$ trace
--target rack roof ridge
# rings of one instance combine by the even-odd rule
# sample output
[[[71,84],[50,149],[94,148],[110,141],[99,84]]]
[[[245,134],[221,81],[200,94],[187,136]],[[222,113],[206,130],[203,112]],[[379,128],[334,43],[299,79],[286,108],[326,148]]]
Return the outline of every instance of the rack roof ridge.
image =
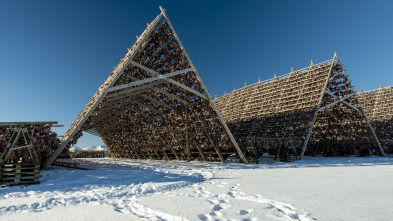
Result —
[[[303,68],[292,72],[292,71],[286,74],[281,75],[276,77],[271,78],[266,80],[260,81],[250,85],[244,86],[229,93],[220,97],[214,99],[218,99],[230,94],[236,91],[239,91],[252,86],[259,84],[268,83],[274,80],[278,80],[289,76],[292,74],[299,74],[310,69],[310,66]],[[316,67],[326,64],[330,63],[334,60],[333,59],[329,59],[329,60],[324,61],[314,65]]]
[[[393,86],[386,86],[388,87],[383,87],[381,88],[380,86],[380,88],[368,90],[369,91],[358,92],[358,94],[361,93],[365,93],[376,92],[382,89],[389,89],[393,87]]]

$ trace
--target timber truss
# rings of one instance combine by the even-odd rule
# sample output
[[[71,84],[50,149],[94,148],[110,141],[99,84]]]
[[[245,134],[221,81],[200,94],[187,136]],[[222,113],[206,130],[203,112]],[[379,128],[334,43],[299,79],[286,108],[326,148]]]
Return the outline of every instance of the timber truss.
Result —
[[[320,154],[332,156],[352,153],[356,154],[374,145],[374,151],[386,156],[372,126],[360,105],[351,83],[336,53],[332,59],[318,64],[311,63],[310,67],[296,71],[292,68],[290,73],[279,77],[275,74],[273,79],[258,82],[252,85],[248,85],[223,96],[215,100],[219,108],[235,137],[241,146],[255,146],[260,154],[267,152],[278,156],[280,151],[284,151],[293,148],[302,159],[306,152],[311,155]]]
[[[160,6],[161,12],[147,27],[115,69],[97,91],[63,136],[61,145],[49,159],[45,167],[50,166],[63,149],[75,143],[83,130],[90,133],[101,137],[113,157],[164,159],[192,160],[201,159],[206,161],[217,160],[224,162],[230,154],[236,153],[244,163],[248,163],[245,158],[202,81],[195,67],[192,63],[164,10]]]

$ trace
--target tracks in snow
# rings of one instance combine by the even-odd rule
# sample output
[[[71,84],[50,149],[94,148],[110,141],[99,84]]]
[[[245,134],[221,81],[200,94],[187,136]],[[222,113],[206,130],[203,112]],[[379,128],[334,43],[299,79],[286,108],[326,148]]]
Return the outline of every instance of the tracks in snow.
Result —
[[[98,175],[91,175],[88,179],[78,177],[86,173],[79,171],[76,175],[71,170],[58,170],[66,173],[60,174],[58,182],[49,178],[47,182],[55,181],[52,188],[46,191],[41,190],[45,182],[36,186],[29,186],[19,191],[18,187],[8,188],[8,192],[0,190],[0,193],[5,192],[0,198],[0,202],[4,200],[15,199],[13,205],[0,205],[0,214],[7,214],[23,212],[42,212],[59,207],[66,207],[71,205],[88,204],[92,205],[101,204],[111,206],[114,210],[124,214],[132,214],[142,219],[153,220],[187,220],[179,214],[171,214],[149,208],[138,201],[143,198],[161,194],[175,196],[187,196],[192,199],[208,202],[211,207],[207,213],[195,214],[195,220],[225,220],[229,217],[239,220],[257,220],[262,214],[266,219],[283,220],[311,220],[307,215],[301,214],[291,205],[266,199],[259,195],[247,194],[241,190],[241,184],[230,184],[226,182],[217,181],[212,177],[218,168],[200,165],[156,163],[152,165],[136,163],[132,161],[109,160],[111,161],[92,161],[99,164],[105,168],[96,171]],[[138,173],[131,177],[124,176],[119,170],[131,171],[136,168],[146,170],[141,172],[146,176],[142,176]],[[83,185],[71,183],[62,183],[64,176],[68,176],[68,179],[87,179]],[[119,183],[103,182],[99,178],[104,180],[109,177]],[[137,180],[127,184],[123,179],[138,179],[138,176],[141,182]],[[113,168],[112,163],[121,164],[122,168]],[[191,189],[191,193],[187,194],[181,193],[187,189]],[[29,198],[28,202],[25,200],[18,204],[18,199],[24,199]],[[94,185],[90,185],[88,181],[93,179]]]

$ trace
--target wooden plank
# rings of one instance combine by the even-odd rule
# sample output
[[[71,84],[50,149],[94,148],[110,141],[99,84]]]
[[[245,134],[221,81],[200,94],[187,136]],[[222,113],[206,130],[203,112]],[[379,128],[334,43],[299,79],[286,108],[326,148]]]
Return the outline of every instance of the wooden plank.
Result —
[[[58,124],[58,122],[56,121],[38,121],[36,122],[0,122],[0,126],[8,126],[13,127],[17,126],[18,127],[22,125],[27,126],[33,125],[35,126],[50,125]]]

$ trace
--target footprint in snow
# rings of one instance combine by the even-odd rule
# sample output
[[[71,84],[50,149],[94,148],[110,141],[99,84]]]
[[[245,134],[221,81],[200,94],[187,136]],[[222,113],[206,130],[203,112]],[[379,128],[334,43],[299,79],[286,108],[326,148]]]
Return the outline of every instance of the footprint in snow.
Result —
[[[251,209],[247,209],[249,210],[240,210],[239,213],[241,215],[247,215],[255,210]]]
[[[225,186],[225,185],[229,184],[225,182],[219,182],[211,181],[210,184],[215,185],[217,187],[224,188]]]
[[[212,220],[212,217],[208,214],[199,214],[198,217],[201,221],[205,221]]]
[[[255,217],[253,218],[245,218],[241,220],[243,221],[256,221],[259,219]]]

